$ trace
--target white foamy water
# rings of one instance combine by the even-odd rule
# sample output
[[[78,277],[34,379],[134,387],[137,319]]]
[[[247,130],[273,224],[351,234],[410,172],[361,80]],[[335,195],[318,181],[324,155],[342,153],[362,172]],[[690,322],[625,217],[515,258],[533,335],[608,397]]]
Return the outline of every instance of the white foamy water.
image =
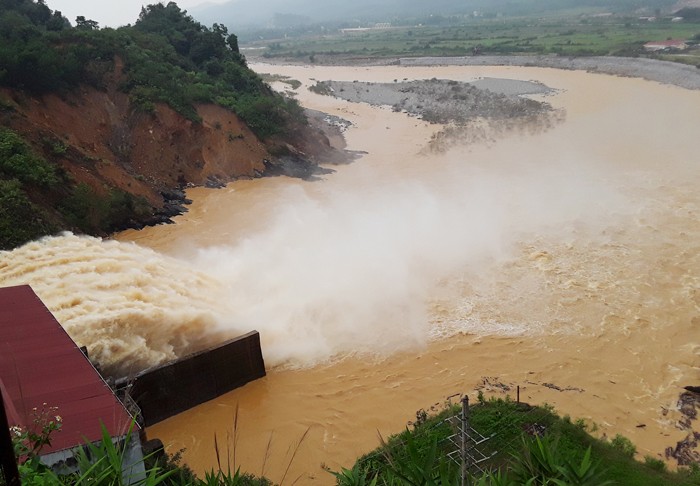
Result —
[[[127,375],[156,364],[171,360],[206,343],[208,334],[222,318],[219,312],[220,284],[185,261],[177,260],[133,244],[75,235],[69,233],[28,244],[11,252],[0,252],[0,283],[4,286],[30,284],[77,344],[88,346],[90,356],[104,366],[108,372]]]
[[[609,207],[624,208],[623,198],[604,184],[584,175],[569,180],[569,168],[547,167],[547,175],[500,169],[449,170],[431,177],[430,181],[393,181],[368,190],[334,192],[323,187],[309,191],[296,185],[275,195],[284,205],[277,209],[267,229],[245,237],[238,243],[207,248],[196,252],[196,265],[227,284],[232,321],[263,331],[266,355],[274,363],[290,361],[308,364],[349,352],[390,352],[423,345],[439,332],[430,321],[428,304],[440,279],[450,276],[457,270],[471,276],[488,271],[513,256],[520,241],[538,232],[551,232],[573,221],[594,226],[604,213],[611,220]],[[440,335],[477,328],[456,322],[439,330]],[[491,332],[507,331],[508,325],[491,326]],[[572,182],[553,184],[552,180]]]
[[[574,178],[569,177],[572,168],[558,161],[539,172],[523,171],[495,161],[488,170],[481,166],[446,166],[428,181],[391,181],[368,190],[334,192],[336,188],[293,186],[278,190],[274,200],[283,202],[263,229],[215,246],[179,252],[177,257],[169,257],[132,244],[66,235],[45,239],[0,256],[0,282],[7,285],[29,282],[78,343],[89,347],[90,355],[109,370],[125,375],[175,358],[211,342],[211,333],[239,334],[255,328],[261,332],[266,359],[269,365],[288,364],[306,366],[346,354],[384,354],[423,346],[431,339],[463,332],[507,334],[540,331],[547,327],[529,323],[493,322],[493,316],[479,314],[456,319],[461,303],[448,319],[430,318],[430,301],[440,281],[458,270],[464,279],[473,279],[513,256],[519,242],[541,232],[561,231],[562,224],[594,225],[613,206],[618,210],[625,205],[617,192],[582,171]]]

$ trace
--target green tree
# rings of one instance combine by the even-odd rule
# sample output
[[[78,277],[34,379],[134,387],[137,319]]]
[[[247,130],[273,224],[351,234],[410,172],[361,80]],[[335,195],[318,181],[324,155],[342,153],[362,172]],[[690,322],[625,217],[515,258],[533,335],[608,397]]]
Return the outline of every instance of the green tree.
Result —
[[[54,167],[44,159],[36,155],[20,135],[10,129],[0,128],[0,174],[10,178],[15,178],[23,183],[28,183],[43,186],[53,186],[59,181]]]
[[[99,29],[99,23],[93,20],[87,19],[83,16],[76,16],[76,28],[80,29],[89,30],[95,30]]]
[[[104,193],[100,193],[85,183],[79,183],[72,191],[71,195],[65,198],[59,209],[71,225],[86,233],[95,234],[102,234],[113,231],[125,229],[131,221],[144,217],[150,213],[150,205],[141,198],[137,198],[128,193],[112,187]]]

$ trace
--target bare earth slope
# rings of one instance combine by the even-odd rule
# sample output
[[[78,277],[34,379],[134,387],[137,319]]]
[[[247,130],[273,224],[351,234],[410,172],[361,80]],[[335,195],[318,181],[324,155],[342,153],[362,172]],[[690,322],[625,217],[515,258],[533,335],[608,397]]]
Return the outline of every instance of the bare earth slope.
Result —
[[[104,197],[116,189],[146,201],[152,210],[134,217],[129,224],[135,226],[165,222],[183,210],[184,194],[178,189],[194,185],[220,186],[232,180],[282,174],[308,178],[317,171],[316,161],[319,156],[342,158],[342,154],[332,148],[327,135],[320,129],[317,117],[310,117],[311,125],[299,125],[286,135],[261,141],[235,113],[212,103],[195,107],[202,123],[192,122],[164,104],[159,104],[149,113],[136,109],[125,94],[117,90],[118,80],[113,80],[104,91],[89,87],[82,87],[74,92],[33,97],[19,91],[0,89],[0,125],[18,132],[31,146],[35,152],[57,166],[66,177],[58,192],[49,194],[39,188],[28,190],[32,202],[46,213],[56,228],[75,230],[57,209],[79,184],[87,185],[96,195]]]

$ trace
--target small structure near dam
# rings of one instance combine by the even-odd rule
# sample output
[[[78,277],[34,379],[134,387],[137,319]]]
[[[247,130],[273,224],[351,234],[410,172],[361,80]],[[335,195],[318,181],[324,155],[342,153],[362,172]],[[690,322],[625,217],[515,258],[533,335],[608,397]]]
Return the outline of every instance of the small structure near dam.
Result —
[[[173,362],[143,371],[127,382],[115,393],[88,358],[86,352],[75,343],[28,284],[14,287],[0,288],[0,413],[0,466],[0,477],[11,478],[8,484],[19,484],[8,426],[18,426],[24,429],[41,426],[44,421],[60,422],[60,430],[40,452],[42,462],[62,472],[68,472],[75,467],[74,451],[87,443],[103,441],[103,427],[115,443],[130,440],[125,446],[125,465],[136,479],[144,476],[142,445],[146,438],[140,425],[150,425],[226,393],[266,374],[260,343],[260,337],[257,331],[232,339],[219,346],[190,355]],[[137,433],[130,434],[132,426]]]
[[[73,451],[87,442],[97,442],[103,439],[102,426],[115,441],[122,441],[128,436],[131,441],[127,448],[125,464],[133,465],[132,474],[142,474],[143,468],[139,433],[128,434],[134,420],[90,361],[42,302],[29,285],[0,288],[0,390],[8,425],[20,427],[25,430],[39,431],[50,421],[60,422],[61,428],[39,452],[43,464],[62,470],[74,467]],[[14,460],[13,451],[2,448],[0,455],[5,465]],[[7,428],[0,433],[7,434]]]
[[[146,370],[140,373],[122,387],[127,397],[134,401],[139,408],[144,425],[149,426],[221,395],[254,380],[266,376],[265,368],[260,343],[260,336],[256,330],[245,335],[232,339],[217,347],[187,356],[176,361]]]

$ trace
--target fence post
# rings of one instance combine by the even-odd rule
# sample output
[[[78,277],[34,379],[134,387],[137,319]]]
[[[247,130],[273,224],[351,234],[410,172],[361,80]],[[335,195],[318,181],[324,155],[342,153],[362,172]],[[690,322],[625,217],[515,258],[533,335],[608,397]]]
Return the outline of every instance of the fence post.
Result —
[[[4,475],[5,481],[8,486],[21,486],[21,483],[12,441],[10,434],[9,425],[5,409],[2,393],[0,391],[0,452],[0,469]]]
[[[469,442],[469,432],[470,428],[469,423],[469,401],[468,396],[465,395],[461,401],[462,404],[461,419],[461,486],[468,486],[472,483],[469,477],[470,462],[469,457],[470,457],[468,448]]]

